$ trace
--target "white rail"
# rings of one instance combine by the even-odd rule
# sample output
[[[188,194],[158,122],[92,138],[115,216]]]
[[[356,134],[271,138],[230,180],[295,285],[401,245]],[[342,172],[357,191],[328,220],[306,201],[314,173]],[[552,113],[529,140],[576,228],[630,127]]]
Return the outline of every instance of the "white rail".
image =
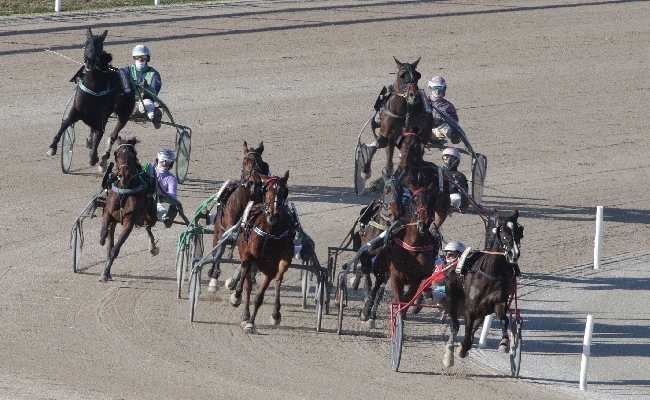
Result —
[[[55,4],[54,9],[55,12],[60,12],[62,8],[62,0],[55,0]],[[154,0],[154,5],[156,6],[160,6],[161,4],[161,0]]]

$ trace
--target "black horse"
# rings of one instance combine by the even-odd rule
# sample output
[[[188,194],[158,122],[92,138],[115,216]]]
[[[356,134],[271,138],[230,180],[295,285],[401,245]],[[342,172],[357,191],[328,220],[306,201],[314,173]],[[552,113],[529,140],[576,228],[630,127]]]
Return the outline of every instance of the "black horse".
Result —
[[[449,272],[446,289],[446,311],[450,318],[451,333],[446,348],[446,352],[443,364],[447,367],[452,366],[454,362],[453,350],[455,339],[459,329],[458,314],[464,314],[465,334],[459,354],[461,358],[466,357],[473,344],[474,335],[487,315],[495,313],[502,324],[502,338],[498,348],[503,351],[509,348],[507,308],[508,300],[512,293],[516,278],[519,274],[518,260],[520,253],[520,241],[523,236],[523,227],[517,221],[519,215],[516,209],[511,216],[503,218],[495,210],[495,218],[486,222],[486,250],[469,254],[461,268]]]
[[[126,94],[118,72],[110,64],[113,56],[103,50],[103,44],[107,34],[107,30],[100,35],[93,35],[90,28],[88,28],[84,52],[84,64],[70,82],[78,81],[73,104],[67,116],[62,122],[60,128],[49,147],[47,155],[55,155],[57,151],[57,146],[62,134],[70,126],[80,120],[90,127],[91,131],[86,143],[90,150],[90,165],[95,166],[99,160],[98,153],[98,147],[103,135],[108,118],[114,112],[117,116],[117,123],[108,142],[106,151],[102,158],[100,172],[104,171],[107,161],[110,156],[110,150],[118,135],[127,122],[134,108],[135,102],[135,96],[133,88]]]

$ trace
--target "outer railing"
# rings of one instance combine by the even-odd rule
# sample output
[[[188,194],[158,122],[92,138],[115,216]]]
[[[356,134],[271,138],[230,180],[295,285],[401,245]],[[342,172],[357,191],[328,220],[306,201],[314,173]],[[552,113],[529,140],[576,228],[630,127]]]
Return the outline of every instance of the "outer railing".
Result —
[[[55,7],[54,5],[55,12],[60,12],[61,10],[62,4],[62,0],[55,0]],[[158,6],[161,4],[161,0],[154,0],[154,5]]]

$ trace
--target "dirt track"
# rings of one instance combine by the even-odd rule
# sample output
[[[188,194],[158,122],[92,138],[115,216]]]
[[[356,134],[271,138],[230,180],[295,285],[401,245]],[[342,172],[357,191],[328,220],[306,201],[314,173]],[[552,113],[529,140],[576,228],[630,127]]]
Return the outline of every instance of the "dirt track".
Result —
[[[45,47],[80,62],[86,27],[109,31],[106,46],[118,67],[129,63],[131,47],[145,41],[153,51],[152,63],[163,75],[162,95],[177,121],[194,129],[190,173],[178,196],[191,212],[225,180],[239,176],[242,142],[265,143],[264,157],[276,175],[291,170],[290,189],[305,228],[315,238],[322,261],[329,246],[339,245],[369,195],[358,197],[352,191],[352,162],[355,136],[370,114],[379,89],[393,80],[394,56],[404,62],[420,58],[424,84],[432,74],[441,74],[449,81],[448,98],[457,105],[461,123],[475,149],[489,158],[485,206],[507,212],[518,209],[526,232],[521,262],[523,294],[542,291],[544,284],[565,285],[575,299],[583,299],[581,289],[562,278],[567,271],[578,277],[591,273],[596,206],[605,206],[604,259],[624,260],[648,255],[650,226],[646,140],[650,125],[647,109],[650,100],[648,2],[529,1],[492,3],[483,0],[471,3],[353,1],[236,3],[24,18],[0,18],[0,69],[4,78],[0,97],[3,173],[0,177],[0,321],[0,398],[361,398],[434,397],[551,399],[576,397],[578,370],[560,380],[547,379],[523,359],[522,379],[514,380],[475,357],[459,360],[451,370],[442,369],[444,327],[431,323],[431,313],[415,318],[406,330],[407,344],[399,375],[390,371],[386,311],[376,329],[365,328],[357,320],[358,299],[346,310],[345,335],[335,335],[335,316],[325,316],[323,333],[314,332],[315,312],[299,308],[298,273],[290,272],[283,290],[283,320],[279,328],[268,325],[270,293],[258,317],[259,336],[244,335],[239,326],[241,310],[230,307],[226,289],[212,296],[203,292],[195,323],[190,323],[187,299],[175,299],[175,249],[180,227],[154,229],[162,251],[155,259],[148,256],[145,230],[134,231],[113,266],[113,283],[98,283],[105,252],[97,243],[100,220],[86,220],[82,273],[72,274],[68,230],[102,180],[88,162],[82,139],[77,141],[72,175],[61,174],[58,159],[44,156],[74,86],[68,82],[78,65],[45,51]],[[608,369],[600,373],[586,395],[606,398],[613,384],[629,396],[650,396],[648,369],[636,369],[646,345],[632,354],[608,353]],[[623,284],[593,300],[597,319],[609,302],[647,303],[648,278],[641,267]],[[556,349],[539,337],[535,363],[573,353],[579,358],[582,325],[568,327],[558,315],[551,322],[569,333]],[[484,225],[475,215],[454,215],[443,226],[444,237],[480,247]],[[140,160],[153,159],[158,147],[173,147],[173,133],[131,123],[123,135],[138,135]],[[647,309],[622,312],[641,326],[636,330],[621,329],[620,340],[647,343]],[[524,305],[524,317],[533,320],[552,313],[554,304],[531,302]],[[585,306],[568,302],[558,313],[582,312]],[[617,316],[609,316],[603,330],[616,324]],[[78,125],[79,139],[87,130]]]

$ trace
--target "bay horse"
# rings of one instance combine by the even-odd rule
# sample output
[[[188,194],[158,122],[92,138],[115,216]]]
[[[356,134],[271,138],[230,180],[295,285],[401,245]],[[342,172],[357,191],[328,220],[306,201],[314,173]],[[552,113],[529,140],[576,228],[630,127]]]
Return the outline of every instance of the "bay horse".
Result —
[[[431,136],[433,125],[433,118],[431,113],[426,113],[425,100],[421,94],[418,85],[421,74],[415,70],[421,58],[412,63],[402,63],[394,57],[398,69],[396,75],[395,82],[390,86],[390,90],[384,101],[377,105],[376,109],[381,108],[381,120],[379,126],[379,132],[377,136],[376,146],[365,146],[366,155],[362,173],[363,179],[369,179],[371,175],[371,163],[374,154],[378,148],[386,148],[386,164],[383,172],[392,175],[393,171],[393,154],[398,141],[407,126],[418,125],[425,134],[423,138],[424,144],[428,142]],[[373,133],[376,128],[376,123],[373,118]],[[382,90],[383,95],[387,90]]]
[[[353,234],[353,249],[356,253],[361,247],[387,230],[403,216],[403,203],[404,189],[400,180],[384,173],[383,178],[384,182],[383,197],[374,201],[362,210],[359,221],[362,225],[361,229]],[[380,252],[381,246],[372,247],[360,255],[359,260],[364,283],[364,304],[360,313],[360,321],[369,321],[373,327],[378,305],[383,295],[383,289],[388,279],[388,268],[374,268],[372,259]],[[374,285],[371,278],[371,272],[375,278]]]
[[[473,344],[474,336],[486,316],[495,313],[502,325],[502,338],[499,345],[499,351],[507,351],[509,347],[508,327],[509,323],[507,312],[516,278],[519,274],[518,259],[520,255],[520,241],[523,237],[523,227],[517,221],[519,214],[516,209],[509,217],[501,217],[495,209],[494,220],[489,219],[486,225],[486,250],[473,253],[466,258],[461,269],[451,270],[448,276],[446,290],[446,312],[450,317],[450,336],[446,346],[446,351],[443,362],[445,368],[454,364],[454,342],[459,329],[458,314],[464,314],[465,335],[459,353],[460,358],[466,357]],[[463,281],[460,277],[459,273],[466,275]]]
[[[243,229],[238,238],[238,246],[241,263],[241,277],[233,294],[230,299],[231,304],[236,307],[240,305],[242,300],[242,291],[245,297],[245,306],[242,319],[242,326],[246,333],[256,333],[255,319],[258,311],[263,302],[265,292],[270,284],[271,280],[275,280],[275,300],[271,320],[273,324],[277,325],[281,323],[280,302],[280,290],[284,275],[291,264],[294,252],[295,221],[286,204],[288,195],[287,183],[289,176],[288,170],[283,177],[272,177],[262,176],[264,198],[263,202],[252,207]],[[250,297],[252,286],[253,269],[260,271],[263,275],[254,303],[252,315],[250,311]]]
[[[110,156],[111,147],[117,138],[119,133],[126,124],[135,106],[135,93],[133,89],[129,93],[125,93],[120,79],[119,72],[111,67],[112,55],[103,51],[103,46],[107,33],[107,29],[100,35],[93,35],[91,29],[88,27],[84,51],[84,64],[70,82],[78,81],[72,106],[67,116],[62,122],[59,130],[54,137],[47,153],[49,155],[55,155],[57,151],[57,146],[62,134],[70,126],[80,120],[90,127],[90,134],[86,142],[90,149],[90,165],[95,166],[99,160],[98,153],[98,146],[102,139],[109,116],[114,112],[117,116],[117,123],[108,142],[106,151],[102,158],[102,165],[99,172],[104,172],[106,162]]]
[[[115,181],[110,188],[104,208],[102,218],[102,226],[100,232],[100,245],[105,245],[108,238],[107,253],[107,262],[100,278],[101,283],[112,279],[111,274],[111,267],[121,248],[135,226],[144,225],[150,240],[149,251],[154,256],[158,254],[159,250],[156,246],[151,227],[155,225],[157,218],[155,207],[151,207],[150,193],[155,190],[155,177],[151,178],[142,168],[138,161],[135,146],[139,141],[134,137],[125,141],[118,135],[117,142],[117,147],[114,153],[117,167]],[[114,240],[114,235],[117,222],[123,226],[116,242]]]
[[[430,204],[428,204],[429,209],[434,213],[434,229],[436,230],[441,227],[447,217],[451,203],[449,191],[449,183],[444,180],[444,174],[441,168],[435,164],[424,160],[423,138],[421,134],[421,129],[417,126],[411,126],[403,135],[400,140],[400,149],[401,155],[395,175],[400,178],[404,187],[412,191],[422,187],[427,187],[431,193],[429,197]]]
[[[261,159],[264,151],[264,145],[261,141],[257,148],[251,147],[249,148],[245,140],[243,144],[244,157],[242,163],[240,182],[234,182],[227,186],[216,200],[218,202],[214,224],[213,247],[217,245],[224,232],[236,224],[243,215],[249,201],[253,201],[255,205],[263,202],[261,175],[269,175],[269,165]],[[216,290],[218,277],[221,273],[219,263],[214,263],[207,274],[211,279],[208,290]],[[223,246],[214,257],[219,258],[224,254],[226,246]],[[238,279],[233,279],[231,282],[233,290]]]
[[[433,220],[432,211],[429,207],[431,203],[429,199],[432,195],[429,189],[423,187],[413,191],[409,221],[393,232],[375,260],[375,266],[379,268],[383,265],[389,265],[392,296],[395,302],[409,302],[417,292],[422,282],[433,273],[440,246],[439,235],[430,233],[430,226]],[[402,310],[402,318],[406,317],[407,307]],[[408,289],[404,290],[407,285]]]

